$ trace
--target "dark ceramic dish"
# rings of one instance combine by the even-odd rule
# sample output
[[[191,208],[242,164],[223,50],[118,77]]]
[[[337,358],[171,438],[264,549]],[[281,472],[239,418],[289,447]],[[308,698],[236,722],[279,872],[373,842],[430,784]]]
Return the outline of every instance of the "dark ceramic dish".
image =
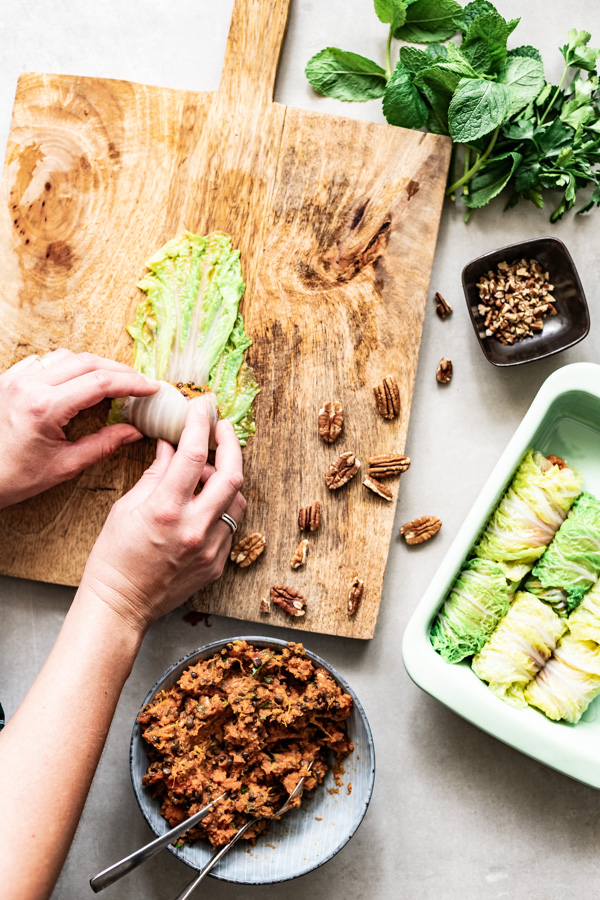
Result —
[[[586,337],[590,327],[588,306],[581,282],[572,258],[564,243],[553,237],[544,237],[524,241],[504,247],[481,256],[467,264],[463,270],[462,281],[466,300],[473,326],[483,352],[488,360],[496,366],[510,366],[541,359],[571,347]],[[506,261],[509,265],[521,258],[536,259],[549,274],[558,315],[545,318],[543,330],[511,345],[504,345],[494,337],[486,337],[483,320],[478,311],[480,300],[477,284],[481,276],[497,267],[498,263]]]
[[[264,884],[282,882],[310,872],[328,861],[346,845],[359,826],[367,810],[372,795],[375,773],[375,757],[373,739],[365,713],[353,690],[331,665],[307,649],[306,656],[317,666],[326,669],[355,702],[348,723],[348,730],[355,748],[354,752],[344,760],[344,786],[338,786],[330,769],[323,785],[304,799],[301,807],[274,823],[266,837],[258,840],[255,847],[249,847],[247,841],[239,841],[210,874],[217,879],[242,884]],[[160,814],[160,804],[141,783],[148,764],[144,740],[137,719],[133,729],[130,750],[130,770],[135,796],[146,821],[157,836],[163,834],[169,827]],[[153,686],[142,703],[144,707],[158,691],[172,686],[186,669],[200,659],[206,659],[217,653],[231,641],[244,640],[258,648],[271,647],[279,650],[287,645],[284,640],[255,636],[243,636],[219,640],[194,651],[170,667]],[[211,859],[213,851],[208,843],[200,840],[191,845],[169,846],[171,852],[190,867],[199,870]]]

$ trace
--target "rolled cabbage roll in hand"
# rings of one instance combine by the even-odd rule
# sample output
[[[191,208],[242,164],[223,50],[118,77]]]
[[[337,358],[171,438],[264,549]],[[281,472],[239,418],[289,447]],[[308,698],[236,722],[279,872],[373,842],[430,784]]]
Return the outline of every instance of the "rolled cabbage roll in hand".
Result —
[[[501,566],[507,578],[518,583],[532,568],[554,536],[581,490],[582,477],[558,457],[546,457],[531,450],[526,454],[474,550],[476,556],[496,563]]]
[[[213,426],[219,417],[231,420],[242,447],[255,430],[252,406],[259,388],[251,368],[244,359],[245,351],[253,344],[245,332],[239,306],[245,287],[241,271],[239,250],[232,250],[230,236],[219,231],[203,237],[187,232],[165,244],[147,263],[149,272],[138,286],[147,296],[137,307],[135,322],[127,328],[134,340],[134,369],[162,382],[159,392],[147,398],[122,398],[113,402],[109,423],[128,421],[149,437],[163,438],[177,444],[184,426],[188,400],[201,396]]]
[[[523,695],[524,688],[545,664],[555,650],[558,640],[566,630],[566,623],[547,605],[533,595],[523,592],[518,592],[507,614],[499,623],[483,649],[473,658],[472,667],[479,678],[489,683],[490,690],[508,703],[517,707],[523,707],[527,705]]]
[[[555,721],[564,720],[573,724],[577,723],[591,702],[600,692],[600,647],[594,641],[582,641],[567,633],[561,640],[552,657],[525,689],[524,696],[529,704],[541,710],[546,716]]]
[[[593,641],[600,644],[600,581],[596,583],[585,596],[582,602],[570,615],[567,620],[568,628],[572,636],[578,640]]]
[[[556,608],[561,615],[566,615],[580,603],[582,598],[596,581],[600,572],[600,503],[591,493],[582,493],[575,501],[566,519],[534,568],[532,574],[525,584],[525,590],[531,591]]]
[[[502,617],[507,613],[512,595],[504,573],[500,567],[489,561],[481,559],[472,559],[465,564],[431,627],[430,638],[433,647],[447,663],[457,663],[480,650]]]

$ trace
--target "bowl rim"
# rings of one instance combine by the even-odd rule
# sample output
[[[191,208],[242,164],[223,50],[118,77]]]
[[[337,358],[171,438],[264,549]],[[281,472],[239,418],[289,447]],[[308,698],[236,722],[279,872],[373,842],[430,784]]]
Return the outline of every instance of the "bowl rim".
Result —
[[[521,365],[542,360],[571,348],[586,338],[590,330],[591,324],[588,301],[578,271],[572,256],[566,244],[559,238],[549,235],[544,235],[533,238],[529,238],[496,248],[480,255],[467,262],[462,270],[461,277],[462,287],[472,326],[480,347],[486,359],[493,365],[500,368],[504,368]],[[473,304],[468,292],[466,276],[467,270],[478,264],[483,264],[489,257],[514,251],[518,248],[524,248],[541,242],[548,242],[560,246],[570,265],[584,315],[585,327],[582,334],[576,337],[568,343],[549,349],[530,358],[518,360],[494,360],[490,354],[488,343],[491,339],[479,335],[479,325],[475,318],[473,310]]]
[[[375,748],[371,728],[363,706],[352,688],[333,666],[317,654],[304,647],[304,652],[309,658],[327,670],[351,697],[366,731],[366,743],[370,752],[370,767],[368,787],[360,813],[342,842],[330,854],[299,874],[253,882],[238,881],[218,873],[218,866],[210,872],[209,876],[230,884],[261,885],[282,883],[308,874],[319,868],[335,856],[345,847],[361,825],[371,801],[374,788],[376,765]],[[145,821],[155,835],[159,836],[146,812],[142,799],[141,785],[138,785],[134,777],[133,766],[134,747],[137,741],[142,740],[137,717],[140,711],[152,698],[161,686],[178,667],[196,657],[213,652],[234,641],[244,641],[265,646],[278,646],[285,647],[291,642],[280,638],[252,635],[243,635],[219,639],[197,648],[170,665],[156,681],[143,700],[136,715],[129,746],[129,772],[136,801]],[[189,867],[198,871],[200,870],[183,857],[179,849],[170,844],[166,847],[176,858]]]

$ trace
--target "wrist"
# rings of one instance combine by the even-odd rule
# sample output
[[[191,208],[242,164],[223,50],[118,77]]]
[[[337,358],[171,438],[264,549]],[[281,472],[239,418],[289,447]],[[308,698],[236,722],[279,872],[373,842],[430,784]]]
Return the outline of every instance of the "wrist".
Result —
[[[75,600],[77,604],[88,609],[93,609],[95,614],[103,621],[104,626],[116,635],[127,644],[131,644],[135,649],[136,654],[151,623],[150,619],[141,612],[128,594],[126,585],[118,588],[105,583],[85,570]]]

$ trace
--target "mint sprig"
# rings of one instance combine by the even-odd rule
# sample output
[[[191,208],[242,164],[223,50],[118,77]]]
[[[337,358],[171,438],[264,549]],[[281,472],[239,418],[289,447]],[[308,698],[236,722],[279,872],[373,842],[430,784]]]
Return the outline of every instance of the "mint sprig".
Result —
[[[506,190],[508,208],[525,199],[542,209],[547,191],[560,192],[560,198],[550,217],[553,222],[574,206],[579,190],[588,189],[589,195],[578,213],[600,205],[600,84],[596,70],[600,50],[590,47],[591,33],[572,29],[560,51],[566,63],[558,86],[546,82],[541,52],[528,44],[508,50],[507,42],[520,20],[504,20],[490,0],[473,0],[464,7],[453,0],[374,0],[375,13],[388,28],[385,68],[361,55],[329,47],[314,56],[307,64],[305,75],[318,93],[348,101],[362,101],[382,97],[384,114],[389,124],[450,135],[454,142],[448,195],[454,200],[461,196],[470,214]],[[427,45],[423,49],[402,44],[395,65],[392,50],[394,39]],[[458,33],[462,41],[443,43]]]

